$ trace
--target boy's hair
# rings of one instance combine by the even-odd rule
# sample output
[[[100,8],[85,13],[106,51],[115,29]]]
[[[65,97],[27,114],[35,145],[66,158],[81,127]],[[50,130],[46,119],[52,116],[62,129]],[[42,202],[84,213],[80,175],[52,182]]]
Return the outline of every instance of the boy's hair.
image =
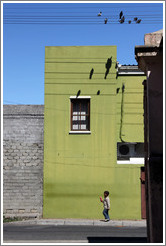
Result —
[[[109,191],[104,191],[105,195],[106,193],[108,197],[109,194]]]

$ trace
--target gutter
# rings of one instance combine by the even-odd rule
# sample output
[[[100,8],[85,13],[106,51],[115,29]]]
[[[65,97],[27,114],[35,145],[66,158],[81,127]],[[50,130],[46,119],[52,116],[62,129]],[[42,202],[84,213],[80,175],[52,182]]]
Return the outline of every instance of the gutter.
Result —
[[[156,46],[151,46],[142,45],[138,46],[135,46],[135,55],[137,56],[138,53],[142,53],[157,52],[162,52],[163,50],[163,46],[158,46],[160,47]]]

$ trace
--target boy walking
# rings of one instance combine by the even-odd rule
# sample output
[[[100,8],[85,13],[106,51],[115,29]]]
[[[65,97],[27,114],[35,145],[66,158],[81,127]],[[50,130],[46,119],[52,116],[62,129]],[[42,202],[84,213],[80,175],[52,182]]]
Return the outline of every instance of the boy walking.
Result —
[[[104,201],[101,196],[100,198],[100,201],[103,203],[104,207],[103,214],[105,218],[105,222],[106,222],[110,220],[109,214],[110,206],[109,191],[104,191]]]

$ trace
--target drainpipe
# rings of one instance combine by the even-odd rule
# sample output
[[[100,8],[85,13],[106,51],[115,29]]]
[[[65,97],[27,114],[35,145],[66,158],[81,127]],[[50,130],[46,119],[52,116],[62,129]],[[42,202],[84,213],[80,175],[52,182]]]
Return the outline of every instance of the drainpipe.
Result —
[[[125,142],[122,138],[122,133],[123,119],[124,113],[123,115],[124,111],[123,113],[124,103],[124,94],[125,86],[123,82],[122,87],[122,92],[121,107],[121,116],[120,127],[120,131],[119,135],[121,142],[125,143],[123,142]]]

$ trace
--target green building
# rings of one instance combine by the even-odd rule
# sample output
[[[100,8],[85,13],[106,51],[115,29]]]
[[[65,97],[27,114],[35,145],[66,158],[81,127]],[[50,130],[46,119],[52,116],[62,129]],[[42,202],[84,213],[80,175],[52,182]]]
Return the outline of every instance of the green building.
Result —
[[[119,66],[117,63],[116,50],[116,46],[77,46],[73,47],[46,47],[45,52],[45,82],[44,147],[44,183],[43,218],[81,218],[96,219],[103,218],[102,212],[103,208],[99,200],[99,196],[103,196],[105,190],[110,190],[111,209],[110,214],[112,219],[141,219],[141,189],[140,174],[143,164],[142,160],[143,154],[143,87],[142,83],[144,79],[143,75],[136,66]]]

